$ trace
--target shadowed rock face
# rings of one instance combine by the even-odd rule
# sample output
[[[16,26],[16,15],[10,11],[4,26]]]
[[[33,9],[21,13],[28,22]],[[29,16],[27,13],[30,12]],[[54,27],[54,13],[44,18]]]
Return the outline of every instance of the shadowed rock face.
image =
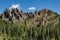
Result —
[[[43,9],[40,11],[35,11],[35,13],[30,12],[28,13],[21,11],[20,11],[16,8],[12,8],[12,10],[11,11],[6,8],[6,9],[3,14],[0,15],[0,18],[5,20],[5,18],[9,20],[7,21],[13,21],[13,22],[17,20],[24,20],[29,19],[33,20],[34,19],[36,21],[38,21],[43,18],[45,20],[51,20],[57,17],[58,16],[59,16],[56,12],[50,11],[52,10]]]

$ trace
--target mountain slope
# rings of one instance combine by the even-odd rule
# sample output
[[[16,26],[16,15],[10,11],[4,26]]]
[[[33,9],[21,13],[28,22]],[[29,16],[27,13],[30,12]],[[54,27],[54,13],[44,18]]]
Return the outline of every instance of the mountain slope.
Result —
[[[40,11],[35,11],[35,13],[30,12],[28,13],[21,11],[20,11],[16,8],[17,9],[12,9],[11,11],[7,9],[5,10],[3,14],[0,15],[0,34],[1,40],[60,40],[60,15],[57,14],[57,13],[47,9],[43,9]]]

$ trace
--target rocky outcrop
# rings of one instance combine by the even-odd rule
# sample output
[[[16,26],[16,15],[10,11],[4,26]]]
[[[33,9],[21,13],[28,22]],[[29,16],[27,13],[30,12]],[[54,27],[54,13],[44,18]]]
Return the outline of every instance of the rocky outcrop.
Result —
[[[11,11],[6,8],[6,9],[3,14],[0,15],[0,19],[3,19],[9,21],[13,21],[13,22],[22,20],[31,19],[32,21],[35,20],[33,21],[38,21],[43,19],[46,20],[50,20],[54,19],[58,16],[59,16],[57,13],[47,9],[43,9],[40,11],[35,11],[35,13],[30,12],[28,13],[21,11],[20,11],[16,8],[12,8],[12,10]]]

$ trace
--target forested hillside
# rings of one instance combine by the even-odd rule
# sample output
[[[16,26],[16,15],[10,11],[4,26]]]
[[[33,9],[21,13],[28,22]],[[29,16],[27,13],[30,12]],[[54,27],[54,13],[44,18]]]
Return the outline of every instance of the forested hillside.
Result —
[[[34,13],[30,12],[29,13],[27,12],[20,11],[16,8],[15,10],[14,7],[11,11],[7,9],[0,15],[0,40],[60,40],[60,15],[57,13],[47,9],[43,9],[39,11],[35,11]]]

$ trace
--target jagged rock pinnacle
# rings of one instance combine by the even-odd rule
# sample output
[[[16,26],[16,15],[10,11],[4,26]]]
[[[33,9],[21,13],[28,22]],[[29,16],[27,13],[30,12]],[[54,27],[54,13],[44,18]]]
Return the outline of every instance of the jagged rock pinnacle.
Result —
[[[3,19],[8,19],[8,21],[13,21],[20,20],[24,20],[28,18],[32,20],[34,19],[35,20],[41,20],[39,19],[47,17],[47,20],[50,20],[52,18],[57,17],[55,16],[59,15],[54,12],[50,10],[44,9],[43,9],[40,11],[35,11],[35,13],[29,12],[31,13],[22,12],[24,11],[19,11],[18,8],[12,8],[11,12],[10,10],[6,8],[6,9],[3,14],[0,15],[1,20],[2,19],[5,18]]]

